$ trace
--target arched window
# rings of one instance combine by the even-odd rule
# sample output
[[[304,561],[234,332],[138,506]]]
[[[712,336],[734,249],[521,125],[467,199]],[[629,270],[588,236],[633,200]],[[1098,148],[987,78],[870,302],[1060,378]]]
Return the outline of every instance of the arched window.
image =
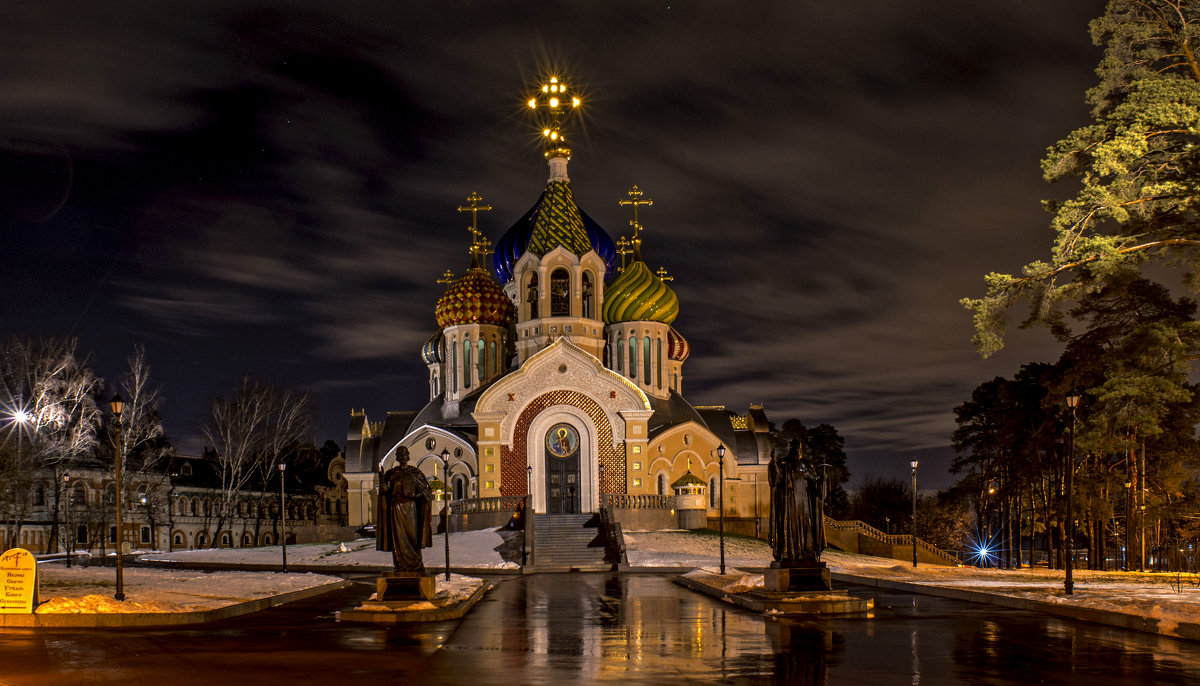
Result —
[[[39,484],[35,489],[33,497],[33,506],[45,506],[45,490],[43,486]]]
[[[451,390],[457,390],[457,386],[458,376],[457,372],[458,364],[458,345],[452,345],[451,366],[450,374]]]
[[[539,297],[538,288],[539,286],[537,273],[532,273],[526,289],[526,300],[529,305],[530,311],[529,319],[535,319],[539,317],[539,310],[538,305]]]
[[[498,349],[497,342],[494,338],[490,343],[491,351],[491,359],[492,371],[495,375],[501,373],[501,368],[498,355]]]
[[[630,379],[637,379],[637,336],[631,333],[629,340],[629,358],[628,363],[629,373],[628,375]]]
[[[204,548],[207,544],[207,535],[204,531],[197,534],[196,541],[196,548]]]
[[[657,491],[658,495],[666,495],[666,478],[665,474],[659,473],[657,480]]]
[[[74,487],[74,493],[72,497],[71,504],[79,506],[84,506],[88,504],[87,489],[83,483],[76,483]]]
[[[472,372],[471,355],[472,348],[470,338],[465,338],[463,342],[462,388],[466,389],[471,387],[471,370]]]
[[[709,489],[710,503],[709,505],[710,509],[715,509],[718,507],[717,498],[717,479],[713,476],[710,480]]]
[[[466,484],[466,480],[461,477],[455,477],[453,481],[453,491],[456,500],[461,500],[465,498]]]
[[[662,338],[656,338],[656,363],[657,383],[657,387],[660,391],[663,386],[662,359]]]
[[[652,378],[651,374],[652,370],[651,343],[649,336],[645,336],[643,350],[643,381],[647,386],[651,385]]]
[[[486,342],[482,339],[477,342],[477,368],[478,378],[481,384],[487,377],[488,379],[486,365],[487,359]]]
[[[585,271],[582,276],[581,302],[582,308],[582,317],[587,318],[593,318],[593,303],[594,289],[590,272]]]
[[[247,532],[243,534],[242,539],[241,546],[246,547],[251,546],[253,542],[251,534]]]
[[[619,374],[623,372],[624,352],[623,354],[624,347],[619,337],[615,342],[614,345],[616,361],[616,370]]]
[[[173,545],[180,546],[184,544],[183,538],[182,534],[176,532],[173,537]]]
[[[569,274],[566,269],[560,268],[552,272],[550,279],[551,316],[566,316],[570,314],[570,299]]]

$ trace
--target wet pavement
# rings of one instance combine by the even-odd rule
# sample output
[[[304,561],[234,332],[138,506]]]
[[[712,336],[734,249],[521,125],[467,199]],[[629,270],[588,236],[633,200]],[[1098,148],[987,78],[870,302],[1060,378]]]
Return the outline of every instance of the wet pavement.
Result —
[[[870,617],[817,620],[773,620],[684,589],[665,576],[598,574],[496,576],[497,587],[462,620],[420,625],[373,626],[335,622],[333,611],[356,604],[370,593],[370,578],[350,589],[247,616],[190,628],[50,631],[8,630],[0,634],[0,686],[55,684],[151,684],[155,686],[202,684],[386,684],[407,682],[437,684],[723,683],[851,684],[1200,684],[1200,644],[1064,620],[1039,614],[931,597],[848,586],[852,593],[875,598],[876,608]]]

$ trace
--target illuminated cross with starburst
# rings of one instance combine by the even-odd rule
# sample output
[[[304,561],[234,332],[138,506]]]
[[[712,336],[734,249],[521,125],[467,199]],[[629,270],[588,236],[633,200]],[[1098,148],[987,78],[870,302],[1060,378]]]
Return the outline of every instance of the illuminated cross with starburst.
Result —
[[[552,76],[547,82],[541,85],[539,91],[529,97],[527,104],[531,111],[546,113],[541,119],[541,132],[545,142],[546,156],[561,155],[569,158],[570,154],[562,130],[562,119],[581,105],[580,98],[569,93],[566,83],[560,81],[556,76]]]

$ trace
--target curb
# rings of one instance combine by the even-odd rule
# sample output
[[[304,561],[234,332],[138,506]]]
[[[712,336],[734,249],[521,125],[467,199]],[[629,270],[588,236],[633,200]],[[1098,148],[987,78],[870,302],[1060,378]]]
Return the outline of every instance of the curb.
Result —
[[[247,601],[209,610],[184,612],[142,613],[37,614],[18,614],[0,615],[0,628],[63,628],[138,627],[169,626],[210,622],[257,612],[298,600],[306,599],[352,586],[355,583],[346,579],[273,596]]]
[[[139,567],[194,570],[199,571],[237,571],[260,572],[282,572],[281,565],[268,563],[241,563],[195,562],[168,560],[143,560],[136,563]],[[390,565],[324,565],[288,564],[287,573],[310,573],[330,575],[353,574],[376,575],[393,570]],[[487,575],[520,575],[522,571],[521,567],[509,568],[487,568],[457,567],[451,566],[451,573],[474,576]],[[437,575],[442,574],[445,568],[440,566],[435,568],[427,567],[427,572]]]
[[[934,596],[1032,611],[1081,621],[1102,624],[1142,632],[1190,640],[1200,640],[1200,624],[1189,622],[1161,622],[1156,618],[1112,611],[1066,605],[973,590],[874,578],[832,571],[831,577],[844,582]]]

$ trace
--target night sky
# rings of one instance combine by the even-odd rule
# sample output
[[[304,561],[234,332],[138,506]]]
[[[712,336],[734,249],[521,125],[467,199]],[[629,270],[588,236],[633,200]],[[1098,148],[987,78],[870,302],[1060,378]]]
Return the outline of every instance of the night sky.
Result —
[[[214,394],[223,393],[245,373],[314,391],[321,423],[316,439],[343,442],[351,407],[380,420],[388,410],[418,410],[428,393],[419,347],[432,333],[441,272],[466,268],[469,216],[454,211],[473,190],[496,209],[480,216],[480,228],[494,241],[536,201],[547,176],[536,133],[521,106],[534,83],[553,73],[580,90],[585,112],[567,132],[575,154],[569,167],[576,199],[614,238],[626,231],[629,212],[616,204],[635,183],[655,202],[641,213],[646,263],[668,268],[682,305],[675,327],[693,344],[682,391],[696,405],[765,403],[770,418],[834,424],[845,439],[854,483],[866,475],[907,477],[910,457],[922,458],[922,489],[948,486],[952,411],[979,383],[1030,362],[1056,360],[1060,348],[1045,331],[1011,332],[1009,348],[985,361],[971,348],[971,318],[956,300],[981,294],[987,271],[1011,271],[1047,252],[1053,234],[1039,201],[1072,193],[1041,181],[1039,161],[1047,146],[1088,120],[1084,96],[1100,54],[1087,35],[1087,20],[1103,12],[1102,0],[975,2],[868,0],[853,3],[607,2],[65,2],[43,0],[0,4],[0,332],[76,335],[98,374],[115,381],[135,343],[143,344],[163,395],[168,432],[183,452],[200,449],[193,426]]]

